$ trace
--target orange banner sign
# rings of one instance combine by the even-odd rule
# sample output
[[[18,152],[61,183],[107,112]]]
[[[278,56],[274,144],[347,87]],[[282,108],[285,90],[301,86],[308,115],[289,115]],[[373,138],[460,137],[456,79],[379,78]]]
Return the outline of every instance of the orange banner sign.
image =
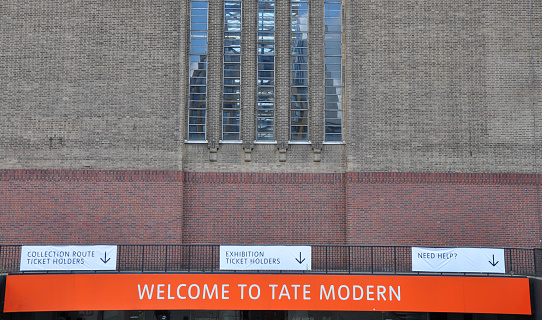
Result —
[[[241,274],[64,274],[60,275],[7,275],[4,312],[103,310],[307,310],[437,312],[512,314],[531,314],[528,278],[458,277],[424,276],[315,275]]]

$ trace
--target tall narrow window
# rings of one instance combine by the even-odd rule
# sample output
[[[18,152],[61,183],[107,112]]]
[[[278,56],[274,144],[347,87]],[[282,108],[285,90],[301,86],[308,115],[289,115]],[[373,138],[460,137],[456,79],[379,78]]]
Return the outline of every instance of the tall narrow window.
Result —
[[[258,0],[258,52],[257,56],[258,62],[257,89],[258,87],[257,98],[257,126],[256,130],[257,140],[262,141],[269,141],[274,140],[274,114],[275,110],[274,97],[275,43],[275,0]]]
[[[208,18],[208,1],[199,1],[192,0],[191,5],[190,40],[189,65],[189,83],[188,116],[188,140],[206,140],[206,127],[207,95],[206,91],[207,85],[207,40]]]
[[[308,141],[308,132],[309,108],[308,91],[309,87],[308,61],[309,57],[308,52],[308,33],[309,23],[308,0],[292,0],[291,5],[291,90],[290,94],[291,98],[290,113],[290,141]]]
[[[341,0],[324,0],[325,36],[325,135],[325,141],[342,141],[342,115],[343,109],[342,80],[342,9]]]
[[[222,117],[222,140],[240,140],[241,95],[241,4],[241,0],[229,0],[224,2],[224,39],[223,72],[223,94]]]

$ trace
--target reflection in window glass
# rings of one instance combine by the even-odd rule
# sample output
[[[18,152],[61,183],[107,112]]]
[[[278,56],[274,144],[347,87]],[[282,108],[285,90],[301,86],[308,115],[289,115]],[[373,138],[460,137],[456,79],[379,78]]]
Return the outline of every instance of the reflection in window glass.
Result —
[[[241,0],[229,0],[224,2],[224,23],[223,44],[224,48],[223,63],[223,84],[222,125],[222,140],[240,140],[240,125],[241,107],[240,103],[241,83],[241,67],[240,63],[241,47]]]
[[[275,41],[275,0],[258,0],[258,38],[257,59],[258,71],[257,80],[256,139],[259,141],[271,141],[275,139],[274,134],[275,120],[274,111],[275,113],[274,96],[274,71],[275,67],[274,63]]]
[[[343,141],[342,128],[342,103],[343,99],[342,88],[343,81],[342,76],[342,32],[341,28],[342,6],[341,0],[324,0],[324,5],[325,41],[324,46],[325,62],[325,119],[324,123],[325,129],[325,141]]]
[[[206,117],[207,105],[206,101],[207,49],[207,39],[208,1],[194,0],[191,3],[190,43],[189,68],[189,89],[188,114],[188,140],[206,140]]]
[[[308,29],[309,25],[308,4],[308,0],[292,0],[291,5],[291,67],[290,84],[291,90],[290,94],[291,98],[290,107],[290,141],[308,141],[308,85],[309,81],[308,68]]]

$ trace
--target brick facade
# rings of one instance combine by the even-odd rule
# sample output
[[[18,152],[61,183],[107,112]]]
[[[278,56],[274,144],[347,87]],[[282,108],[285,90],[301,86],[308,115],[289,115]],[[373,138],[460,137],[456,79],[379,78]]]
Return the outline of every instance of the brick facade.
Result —
[[[262,144],[255,142],[257,87],[257,0],[243,1],[241,76],[241,141],[221,143],[223,85],[224,1],[209,0],[207,71],[207,141],[186,142],[189,68],[190,0],[79,1],[49,0],[10,0],[0,4],[0,171],[0,244],[166,243],[387,244],[486,246],[540,246],[540,182],[533,177],[540,173],[542,128],[540,124],[542,28],[542,3],[462,0],[395,1],[343,0],[342,22],[343,122],[344,142],[324,144],[324,44],[324,0],[309,1],[309,143],[288,143],[290,133],[291,19],[290,0],[275,0],[275,141]]]
[[[132,171],[26,170],[0,170],[0,223],[1,227],[0,244],[107,244],[158,243],[180,243],[182,239],[183,220],[182,183],[182,172]]]
[[[167,171],[19,170],[1,170],[0,174],[1,222],[0,244],[138,244],[142,243],[171,244],[283,244],[392,245],[521,247],[538,247],[540,226],[536,196],[536,176],[519,174],[363,173],[332,174],[274,173],[187,173]]]

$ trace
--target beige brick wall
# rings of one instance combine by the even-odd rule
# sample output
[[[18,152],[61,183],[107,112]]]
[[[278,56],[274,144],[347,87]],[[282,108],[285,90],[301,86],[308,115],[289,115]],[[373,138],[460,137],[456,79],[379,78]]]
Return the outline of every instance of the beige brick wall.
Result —
[[[182,147],[180,139],[181,120],[179,106],[181,81],[179,71],[184,58],[180,58],[180,40],[185,30],[179,19],[184,0],[156,1],[146,0],[119,1],[12,0],[0,3],[0,107],[0,168],[24,168],[177,169],[181,167],[179,155]]]
[[[222,81],[223,1],[209,0],[208,141],[219,148],[212,154],[207,144],[186,144],[187,67],[189,15],[189,0],[81,1],[46,0],[12,0],[1,3],[0,44],[0,168],[139,169],[201,171],[302,172],[385,171],[427,172],[535,172],[533,106],[539,139],[542,135],[540,118],[542,97],[540,79],[542,68],[542,5],[534,0],[532,16],[528,1],[432,1],[345,0],[344,38],[345,102],[345,145],[322,145],[319,163],[311,145],[289,145],[284,154],[279,151],[289,139],[289,1],[276,0],[276,144],[253,144],[256,76],[256,0],[243,3],[243,89],[242,138],[245,144],[220,144]],[[310,141],[319,144],[323,139],[323,0],[310,1],[311,17],[311,86]],[[533,24],[533,49],[531,53],[531,17]]]

